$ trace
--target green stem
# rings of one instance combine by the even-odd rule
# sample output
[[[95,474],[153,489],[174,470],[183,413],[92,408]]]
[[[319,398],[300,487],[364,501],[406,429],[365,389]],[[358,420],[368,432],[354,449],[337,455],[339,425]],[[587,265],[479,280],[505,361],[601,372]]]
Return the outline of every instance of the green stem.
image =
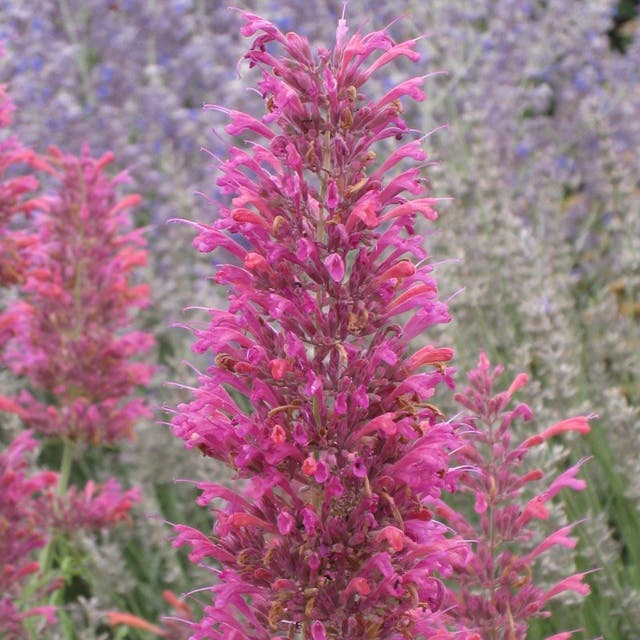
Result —
[[[60,466],[59,479],[58,486],[56,492],[59,497],[65,494],[68,488],[72,461],[74,450],[74,442],[68,438],[65,438],[62,458]]]

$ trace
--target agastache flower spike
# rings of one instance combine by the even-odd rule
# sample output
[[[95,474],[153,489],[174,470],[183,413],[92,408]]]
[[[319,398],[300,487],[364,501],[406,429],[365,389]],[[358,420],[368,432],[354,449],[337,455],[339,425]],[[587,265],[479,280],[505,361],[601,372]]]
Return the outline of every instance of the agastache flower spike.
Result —
[[[453,638],[440,622],[444,588],[439,578],[464,557],[464,543],[451,537],[446,527],[433,521],[427,503],[436,503],[444,486],[452,488],[448,455],[458,444],[451,425],[439,421],[440,412],[430,401],[440,383],[449,382],[451,350],[431,345],[412,355],[407,344],[417,333],[449,319],[413,225],[418,216],[434,221],[436,199],[427,195],[415,169],[402,171],[402,162],[426,159],[417,142],[407,144],[376,168],[376,142],[410,135],[399,102],[404,97],[423,100],[422,77],[403,82],[376,102],[362,93],[365,80],[400,55],[416,61],[415,40],[395,44],[386,31],[348,37],[345,19],[339,21],[336,47],[313,54],[305,38],[284,33],[260,17],[244,12],[243,35],[256,37],[245,58],[262,72],[259,88],[268,113],[261,119],[219,108],[230,118],[229,133],[252,135],[250,146],[232,147],[221,167],[220,192],[232,199],[212,225],[199,224],[195,246],[202,251],[225,248],[235,259],[218,267],[214,280],[230,289],[228,310],[211,309],[209,328],[196,330],[195,351],[214,353],[216,363],[203,374],[192,401],[178,406],[172,428],[185,444],[227,464],[247,483],[243,495],[203,482],[203,504],[218,496],[226,501],[210,536],[178,524],[175,545],[190,544],[194,561],[209,557],[221,564],[220,581],[212,587],[213,603],[192,627],[192,638],[354,640],[411,637],[412,629]],[[397,325],[398,314],[410,313],[408,331]]]
[[[548,600],[563,591],[571,590],[585,596],[590,588],[583,580],[585,573],[569,576],[545,591],[533,578],[533,564],[538,557],[556,545],[573,549],[577,540],[570,535],[576,523],[561,527],[528,552],[525,547],[535,532],[530,525],[534,519],[547,519],[550,513],[545,505],[564,487],[579,491],[585,488],[585,481],[575,477],[584,461],[579,461],[557,477],[544,489],[528,500],[523,499],[523,492],[531,483],[540,481],[544,474],[539,469],[520,473],[518,468],[530,448],[557,434],[573,431],[583,434],[591,430],[587,420],[595,416],[582,416],[564,420],[514,446],[510,427],[518,417],[528,421],[532,416],[530,409],[524,404],[508,409],[514,393],[527,383],[527,377],[520,373],[506,391],[495,393],[493,389],[495,381],[502,371],[501,367],[492,368],[486,356],[482,354],[477,368],[469,374],[469,386],[455,397],[469,413],[460,419],[468,431],[467,442],[454,455],[471,470],[458,477],[458,488],[473,495],[475,512],[480,518],[479,524],[449,510],[441,515],[461,534],[477,541],[474,553],[466,564],[457,569],[447,599],[451,605],[450,614],[454,621],[479,630],[483,640],[506,638],[510,640],[524,640],[530,618],[549,615],[545,608]],[[553,637],[569,639],[573,632],[566,632]]]
[[[151,367],[133,359],[151,348],[154,339],[141,331],[129,331],[131,309],[145,307],[149,301],[147,285],[132,284],[131,276],[135,269],[145,263],[147,255],[140,230],[131,230],[128,210],[141,199],[135,193],[118,200],[116,186],[125,179],[124,173],[112,180],[106,175],[105,168],[113,159],[111,152],[96,160],[86,152],[79,157],[65,155],[53,148],[47,161],[49,169],[60,182],[59,191],[46,202],[46,211],[37,212],[38,242],[29,248],[28,263],[21,289],[22,300],[8,310],[15,320],[14,335],[7,345],[5,361],[14,372],[27,378],[34,393],[24,391],[15,399],[28,426],[48,436],[58,436],[93,444],[112,443],[132,436],[135,420],[150,413],[141,400],[129,397],[135,386],[146,383],[151,375]],[[39,395],[57,399],[54,403],[45,402]]]

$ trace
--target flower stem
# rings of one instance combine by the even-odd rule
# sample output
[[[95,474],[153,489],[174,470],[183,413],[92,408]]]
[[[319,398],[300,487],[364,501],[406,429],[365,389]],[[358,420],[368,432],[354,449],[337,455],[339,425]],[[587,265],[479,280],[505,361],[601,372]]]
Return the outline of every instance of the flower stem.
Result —
[[[56,495],[62,497],[68,488],[73,455],[74,443],[68,438],[64,438],[63,452],[60,464],[58,483],[56,490]],[[44,577],[50,570],[52,561],[54,548],[55,544],[55,540],[51,539],[43,549],[39,559],[40,571],[40,575]]]

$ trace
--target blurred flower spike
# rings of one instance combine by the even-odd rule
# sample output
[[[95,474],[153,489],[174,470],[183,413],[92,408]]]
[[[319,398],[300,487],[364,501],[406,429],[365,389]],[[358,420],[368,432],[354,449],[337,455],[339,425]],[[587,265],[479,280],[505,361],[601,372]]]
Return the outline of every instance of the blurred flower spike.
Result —
[[[118,200],[116,188],[127,179],[125,174],[109,178],[104,169],[113,159],[111,152],[95,160],[87,150],[78,158],[53,148],[41,164],[58,182],[58,191],[44,200],[45,206],[35,213],[38,237],[25,251],[27,263],[21,288],[21,299],[5,312],[13,324],[4,359],[14,373],[27,379],[29,388],[13,399],[29,427],[46,436],[57,436],[94,445],[115,443],[123,438],[132,438],[135,420],[150,414],[143,401],[130,397],[135,387],[149,382],[153,368],[136,359],[152,348],[153,338],[149,333],[129,330],[132,312],[149,304],[148,285],[133,283],[135,269],[146,264],[147,254],[141,229],[132,229],[129,210],[140,201],[135,193]]]

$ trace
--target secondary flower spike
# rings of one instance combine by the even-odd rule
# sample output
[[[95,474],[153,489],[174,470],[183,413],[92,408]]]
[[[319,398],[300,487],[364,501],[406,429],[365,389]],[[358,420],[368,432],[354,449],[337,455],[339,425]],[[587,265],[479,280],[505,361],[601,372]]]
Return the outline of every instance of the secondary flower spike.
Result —
[[[535,520],[549,518],[549,511],[545,505],[564,487],[578,491],[585,488],[585,481],[575,477],[584,461],[577,462],[528,499],[527,492],[545,476],[541,470],[520,470],[524,459],[532,446],[541,444],[551,436],[568,431],[589,432],[588,417],[582,416],[565,420],[514,446],[512,442],[514,420],[531,420],[532,411],[523,403],[509,409],[513,393],[526,384],[526,376],[520,373],[506,391],[496,392],[496,382],[503,370],[500,366],[493,368],[485,355],[481,354],[478,366],[468,374],[469,385],[455,397],[458,403],[468,411],[460,418],[469,433],[465,445],[456,452],[456,459],[469,470],[458,477],[458,490],[472,495],[477,518],[468,520],[462,513],[446,512],[447,521],[460,533],[476,541],[474,551],[466,565],[458,568],[447,595],[450,614],[454,621],[479,630],[483,639],[503,638],[525,640],[531,619],[550,615],[546,608],[548,600],[558,594],[570,590],[586,596],[590,588],[583,580],[585,573],[572,574],[546,590],[535,579],[535,561],[555,545],[573,550],[578,540],[571,535],[576,523],[564,526],[546,536],[539,544],[533,544]],[[556,637],[568,640],[574,632],[566,632]]]
[[[125,173],[110,179],[104,168],[114,159],[110,152],[96,160],[86,150],[79,158],[52,148],[46,166],[59,182],[57,191],[37,214],[38,242],[29,247],[20,300],[8,310],[14,319],[13,336],[8,343],[4,359],[13,372],[28,378],[30,391],[24,391],[15,399],[28,426],[45,435],[59,436],[92,444],[113,443],[132,436],[135,421],[149,412],[142,400],[130,397],[135,387],[148,382],[152,368],[134,359],[152,348],[153,339],[150,334],[131,330],[131,310],[149,305],[148,285],[132,283],[132,275],[138,267],[145,264],[147,256],[142,230],[131,228],[128,210],[141,200],[135,193],[118,200],[117,185],[127,179]]]
[[[220,167],[219,190],[225,201],[214,224],[195,224],[200,233],[193,243],[201,251],[223,250],[229,261],[218,266],[213,280],[229,289],[228,309],[211,309],[208,329],[195,329],[195,351],[214,354],[214,364],[202,375],[192,400],[178,407],[172,421],[174,433],[203,454],[227,463],[244,482],[238,492],[213,483],[201,483],[200,505],[223,499],[210,535],[177,524],[174,545],[190,544],[192,561],[209,561],[220,568],[218,582],[211,587],[213,599],[200,622],[192,624],[192,639],[240,639],[364,640],[411,637],[414,631],[444,638],[477,637],[449,633],[440,623],[444,588],[440,578],[465,557],[465,546],[432,518],[428,505],[436,503],[444,486],[452,487],[448,455],[459,444],[449,424],[441,422],[432,398],[440,382],[449,382],[451,350],[434,345],[412,354],[408,341],[431,326],[450,320],[445,304],[438,300],[436,284],[415,224],[417,218],[435,219],[434,203],[421,176],[426,155],[403,120],[401,99],[424,100],[423,77],[402,82],[382,97],[367,96],[364,86],[369,77],[400,56],[417,62],[416,39],[396,44],[385,30],[348,36],[345,19],[339,21],[335,48],[312,51],[306,39],[294,33],[283,34],[271,22],[244,11],[242,34],[254,40],[245,58],[262,72],[257,86],[267,112],[260,118],[210,105],[230,118],[228,133],[248,140],[230,148]],[[387,159],[377,157],[385,140],[398,143]],[[399,314],[409,314],[406,326],[400,326]]]

